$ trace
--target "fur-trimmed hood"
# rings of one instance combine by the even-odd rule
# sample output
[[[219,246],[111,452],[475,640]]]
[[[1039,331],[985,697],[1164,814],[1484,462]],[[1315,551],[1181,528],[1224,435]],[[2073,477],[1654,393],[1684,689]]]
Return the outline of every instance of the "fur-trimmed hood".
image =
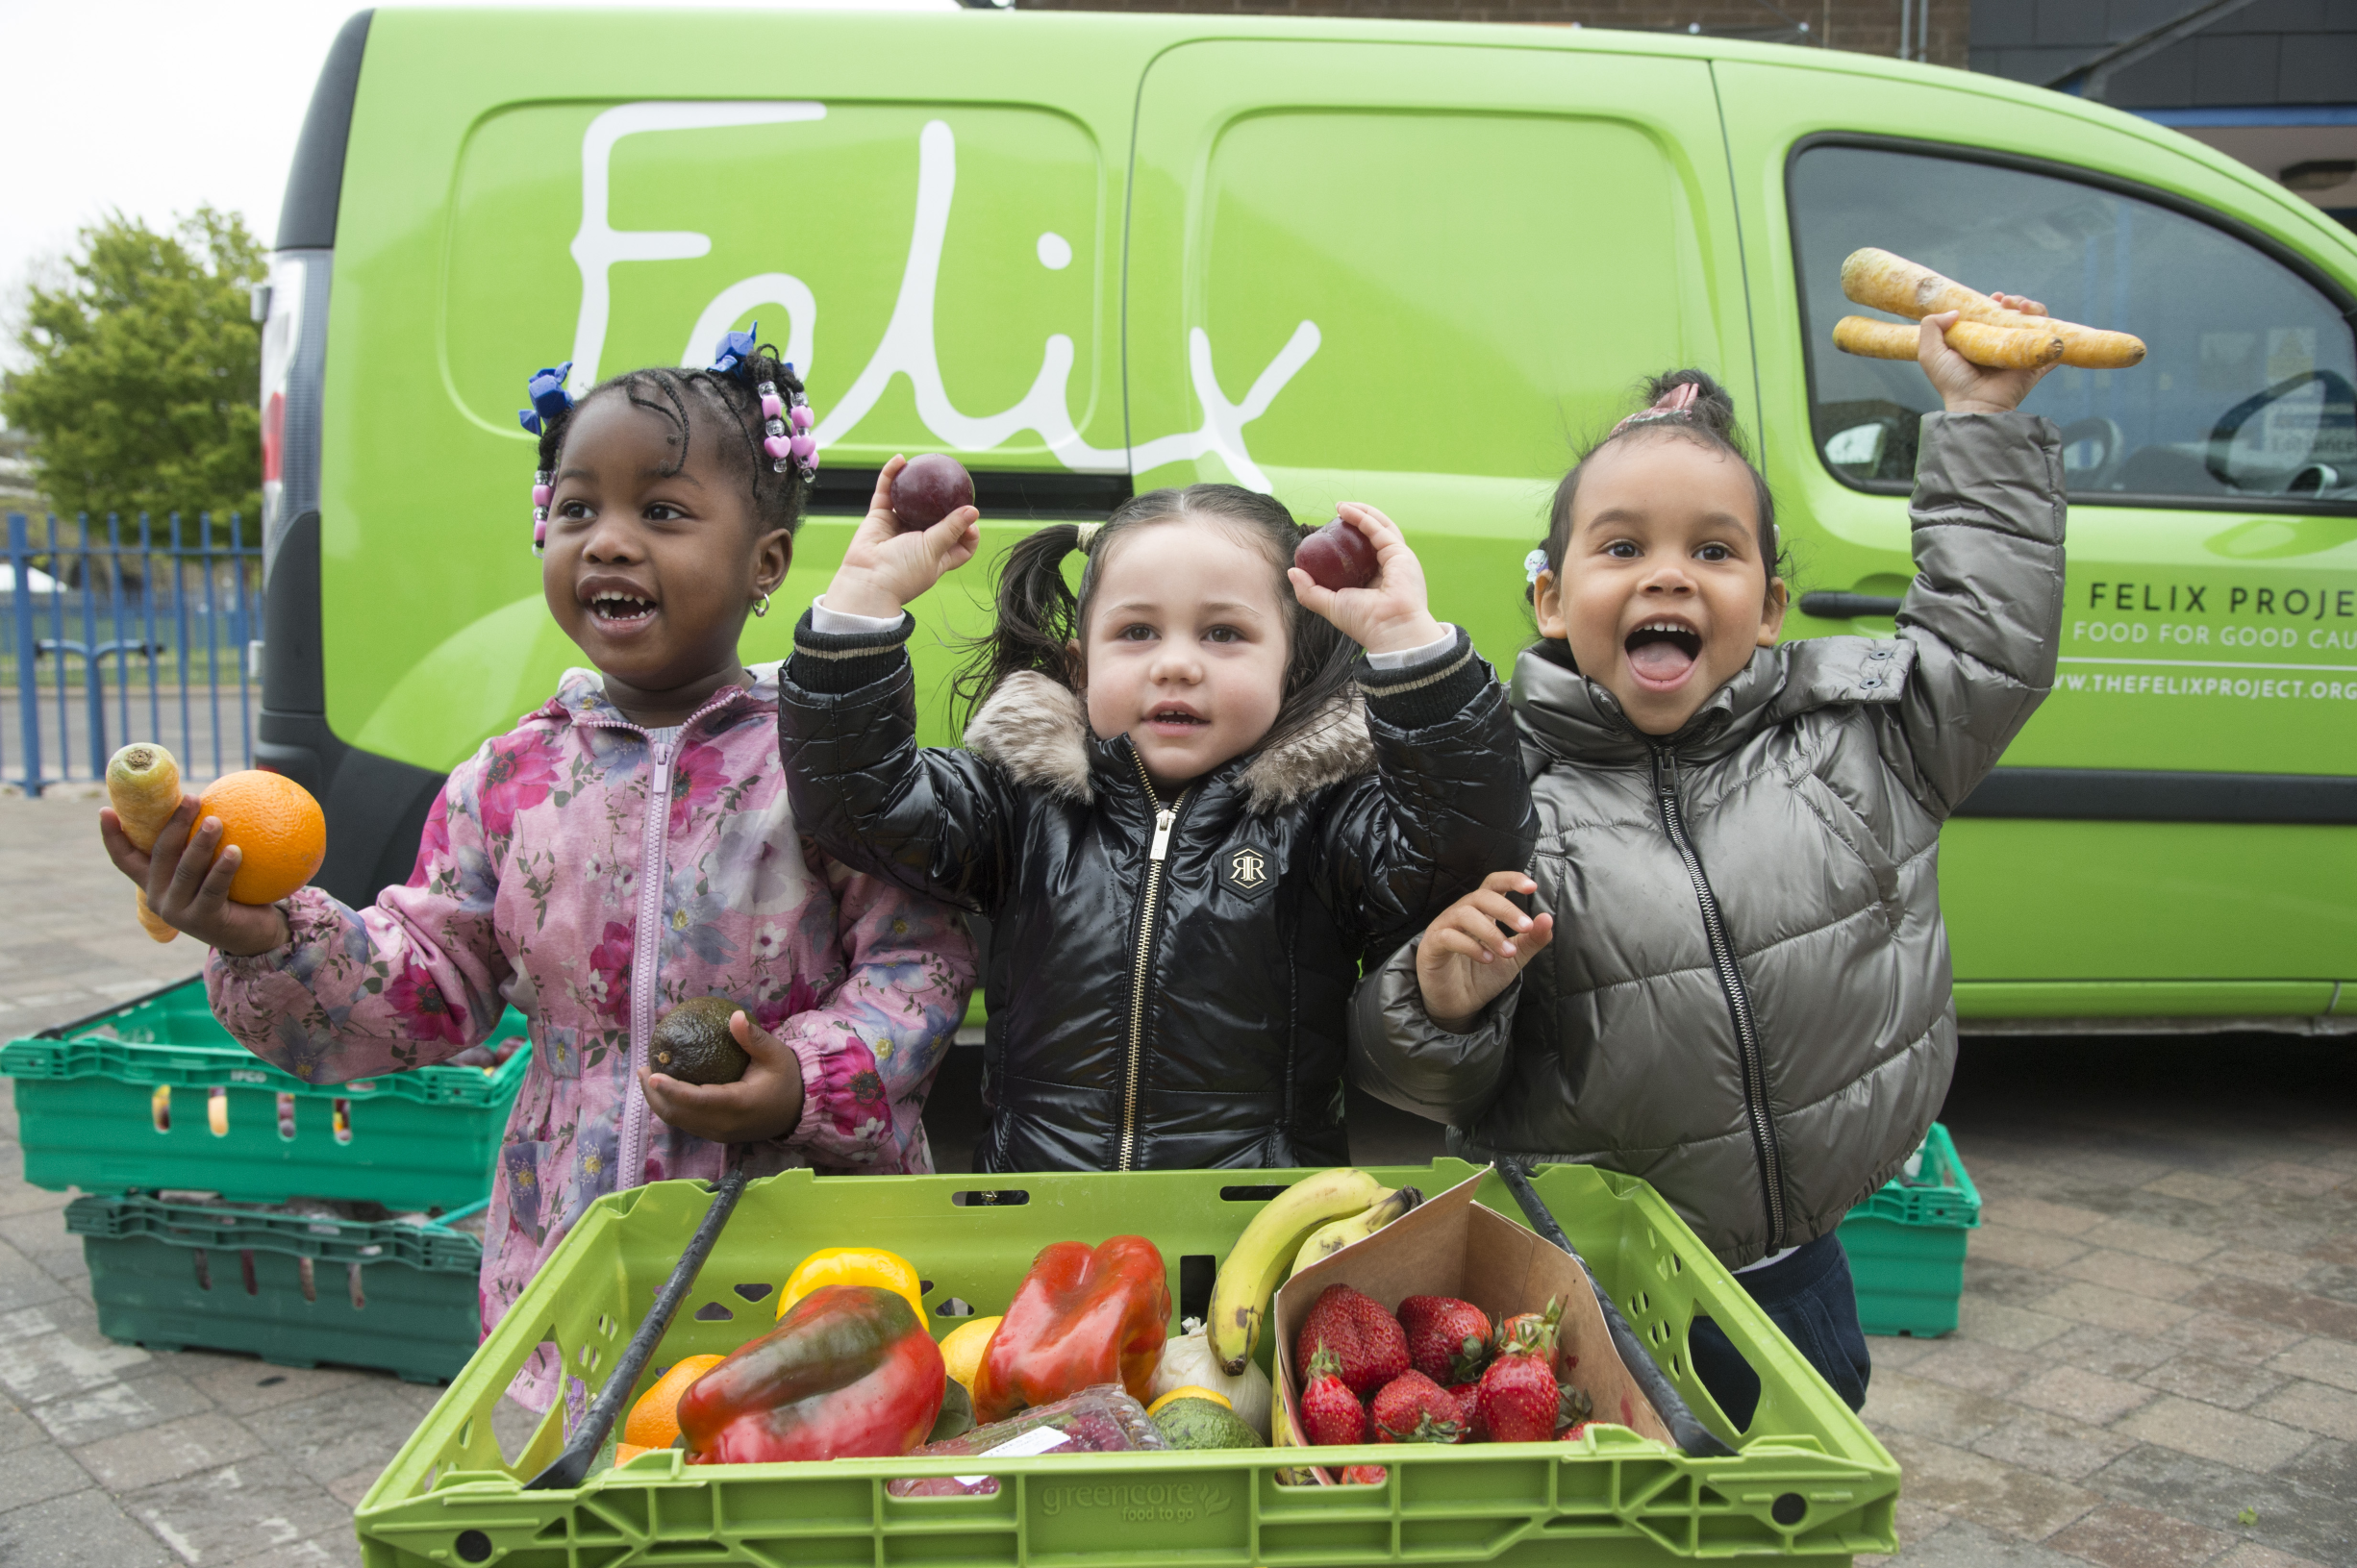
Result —
[[[1003,768],[1018,782],[1082,804],[1093,804],[1092,757],[1118,743],[1097,739],[1091,732],[1082,696],[1044,674],[1025,670],[1004,679],[965,732],[968,750]],[[1237,780],[1251,813],[1260,814],[1285,809],[1327,787],[1373,771],[1374,756],[1363,700],[1354,689],[1337,698],[1310,724],[1278,744],[1250,755]]]

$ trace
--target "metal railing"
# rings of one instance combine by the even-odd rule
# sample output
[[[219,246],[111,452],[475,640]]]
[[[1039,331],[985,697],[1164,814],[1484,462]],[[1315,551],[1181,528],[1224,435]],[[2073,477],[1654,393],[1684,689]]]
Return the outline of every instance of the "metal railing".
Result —
[[[113,749],[135,740],[159,742],[175,752],[185,778],[202,780],[251,765],[262,568],[260,541],[247,538],[242,515],[230,513],[224,536],[208,512],[186,524],[177,512],[165,520],[78,517],[71,522],[7,514],[7,582],[0,585],[0,776],[31,795],[78,777],[98,781]]]

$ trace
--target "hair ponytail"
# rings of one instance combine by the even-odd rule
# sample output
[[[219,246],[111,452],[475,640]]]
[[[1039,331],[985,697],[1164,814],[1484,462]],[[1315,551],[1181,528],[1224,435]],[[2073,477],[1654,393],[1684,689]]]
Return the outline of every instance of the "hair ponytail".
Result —
[[[969,720],[1007,678],[1021,671],[1040,671],[1068,687],[1073,684],[1068,642],[1079,636],[1080,600],[1064,577],[1063,561],[1081,542],[1080,525],[1051,522],[1018,540],[1003,555],[995,593],[993,632],[969,643],[970,654],[953,682],[953,705]]]

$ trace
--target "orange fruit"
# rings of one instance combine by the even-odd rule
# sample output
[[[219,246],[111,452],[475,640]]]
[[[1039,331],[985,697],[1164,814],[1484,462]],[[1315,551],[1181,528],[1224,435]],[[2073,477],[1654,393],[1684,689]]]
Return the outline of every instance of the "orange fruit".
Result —
[[[676,1406],[688,1387],[725,1357],[718,1355],[701,1355],[684,1358],[670,1368],[636,1402],[626,1420],[620,1441],[643,1449],[670,1447],[681,1432]]]
[[[238,845],[242,858],[227,894],[233,902],[258,906],[275,903],[307,884],[317,871],[324,858],[325,823],[319,805],[303,786],[280,774],[252,769],[225,774],[200,796],[200,817],[217,816],[223,824],[223,847]]]

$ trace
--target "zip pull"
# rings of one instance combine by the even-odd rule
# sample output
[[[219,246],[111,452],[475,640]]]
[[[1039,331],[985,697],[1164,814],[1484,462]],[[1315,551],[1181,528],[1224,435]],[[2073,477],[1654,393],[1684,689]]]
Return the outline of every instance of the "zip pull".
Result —
[[[1166,808],[1160,810],[1157,815],[1154,834],[1149,851],[1149,862],[1159,863],[1165,860],[1170,836],[1175,821],[1175,809]]]
[[[671,756],[671,743],[667,741],[657,741],[652,744],[651,752],[653,763],[659,767],[665,765],[669,762]]]

